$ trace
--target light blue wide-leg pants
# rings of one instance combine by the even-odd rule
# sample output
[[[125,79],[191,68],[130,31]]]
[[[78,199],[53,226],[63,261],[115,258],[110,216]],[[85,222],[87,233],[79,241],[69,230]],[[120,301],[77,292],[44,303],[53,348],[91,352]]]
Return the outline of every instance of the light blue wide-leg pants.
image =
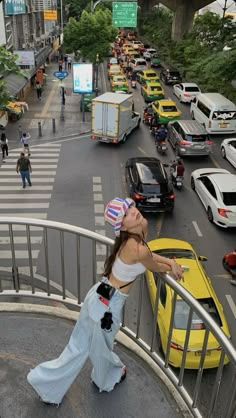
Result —
[[[100,391],[112,391],[116,383],[120,381],[124,365],[116,354],[112,351],[115,337],[120,327],[122,308],[128,296],[117,290],[109,302],[109,307],[99,300],[99,295],[95,292],[100,283],[96,283],[90,290],[87,295],[82,306],[79,317],[72,333],[68,344],[62,353],[57,359],[45,362],[32,369],[26,378],[44,402],[60,404],[65,394],[83,366],[89,356],[93,366],[91,377],[93,381],[98,387]],[[101,330],[101,319],[108,310],[112,313],[112,317],[113,323],[110,331]]]

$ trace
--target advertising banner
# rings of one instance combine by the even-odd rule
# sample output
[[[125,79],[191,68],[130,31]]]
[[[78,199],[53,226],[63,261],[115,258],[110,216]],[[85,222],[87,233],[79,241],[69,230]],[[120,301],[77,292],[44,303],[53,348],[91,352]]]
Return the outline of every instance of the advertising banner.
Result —
[[[76,93],[92,93],[93,89],[93,65],[89,63],[90,64],[84,64],[74,63],[73,66],[73,92]]]
[[[56,21],[57,19],[57,10],[44,10],[44,20],[49,20]]]
[[[14,54],[18,55],[18,59],[16,60],[16,64],[20,66],[35,66],[35,62],[34,51],[16,50],[15,49]]]
[[[5,0],[5,14],[8,15],[13,15],[24,14],[26,13],[25,0]]]

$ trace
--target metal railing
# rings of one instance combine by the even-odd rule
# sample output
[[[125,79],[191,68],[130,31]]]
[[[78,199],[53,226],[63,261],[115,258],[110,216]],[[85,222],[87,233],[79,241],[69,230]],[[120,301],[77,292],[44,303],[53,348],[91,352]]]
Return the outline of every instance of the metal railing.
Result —
[[[137,324],[135,330],[130,327],[124,311],[121,330],[141,347],[158,365],[174,385],[195,417],[215,418],[219,403],[225,402],[224,418],[232,418],[236,416],[236,351],[226,335],[201,305],[178,283],[169,275],[157,274],[157,294],[154,309],[151,340],[150,344],[142,338],[142,301],[144,292],[145,280],[139,280],[139,295],[137,299]],[[63,223],[33,219],[6,217],[0,219],[0,230],[3,237],[0,247],[1,266],[0,271],[0,297],[9,300],[16,298],[21,299],[25,297],[47,299],[59,301],[68,306],[80,308],[84,297],[88,290],[97,280],[97,262],[102,262],[109,253],[113,243],[111,239],[85,229]],[[169,362],[172,332],[174,327],[174,318],[177,296],[181,297],[187,304],[189,308],[184,347],[182,351],[182,362],[178,373],[170,367]],[[205,331],[202,347],[199,348],[199,365],[195,382],[191,390],[183,384],[192,320],[194,313],[203,321]],[[160,285],[163,280],[173,290],[172,309],[165,359],[156,347],[157,318],[160,296]],[[199,407],[205,358],[207,354],[207,342],[212,333],[220,350],[219,363],[212,387],[207,387],[209,400],[207,411],[202,414]],[[227,383],[227,397],[220,397],[225,358],[226,355],[230,361],[231,375],[231,382]]]

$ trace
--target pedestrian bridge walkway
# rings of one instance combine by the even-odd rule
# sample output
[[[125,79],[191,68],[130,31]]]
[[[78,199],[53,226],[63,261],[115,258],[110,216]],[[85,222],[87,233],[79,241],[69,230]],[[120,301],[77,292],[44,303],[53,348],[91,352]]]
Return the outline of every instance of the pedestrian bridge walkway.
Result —
[[[88,290],[97,280],[97,261],[101,254],[108,254],[113,241],[93,232],[71,225],[39,219],[0,217],[0,229],[6,236],[10,254],[0,266],[0,400],[0,418],[62,417],[67,418],[157,418],[199,417],[210,418],[236,418],[236,351],[225,335],[209,315],[185,289],[168,275],[158,275],[158,289],[162,280],[174,290],[173,303],[173,313],[177,295],[184,299],[190,307],[181,368],[174,371],[168,364],[174,315],[171,318],[166,357],[162,356],[158,348],[156,316],[158,311],[159,297],[157,293],[152,324],[148,324],[152,332],[150,341],[145,340],[142,321],[145,279],[138,281],[135,286],[138,290],[134,301],[130,298],[129,302],[136,316],[135,328],[130,325],[130,311],[124,310],[121,330],[118,335],[115,350],[127,366],[127,378],[110,393],[100,393],[90,381],[91,363],[87,363],[67,393],[62,404],[58,409],[41,403],[25,379],[29,370],[39,363],[56,357],[60,354],[68,341],[74,322],[77,318],[84,297]],[[206,329],[200,359],[199,368],[189,385],[185,379],[185,363],[190,332],[191,319],[194,312],[203,320]],[[216,339],[221,353],[218,370],[212,375],[212,381],[203,379],[203,368],[208,338],[211,332]],[[24,231],[28,255],[24,267],[19,254],[18,231]],[[35,231],[43,238],[37,261],[32,257]],[[225,375],[224,361],[226,354],[230,361]],[[204,406],[201,402],[204,396],[207,398]],[[222,392],[226,384],[227,390]]]

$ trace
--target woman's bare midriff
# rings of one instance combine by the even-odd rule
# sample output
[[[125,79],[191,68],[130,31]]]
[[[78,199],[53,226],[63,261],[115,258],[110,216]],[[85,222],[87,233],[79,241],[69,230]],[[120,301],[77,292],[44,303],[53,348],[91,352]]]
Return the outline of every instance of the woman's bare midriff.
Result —
[[[111,273],[108,280],[109,280],[109,284],[118,289],[119,288],[127,283],[128,282],[118,280],[115,276]],[[130,289],[132,285],[132,282],[131,284],[121,289],[118,290],[123,293],[128,294]]]

